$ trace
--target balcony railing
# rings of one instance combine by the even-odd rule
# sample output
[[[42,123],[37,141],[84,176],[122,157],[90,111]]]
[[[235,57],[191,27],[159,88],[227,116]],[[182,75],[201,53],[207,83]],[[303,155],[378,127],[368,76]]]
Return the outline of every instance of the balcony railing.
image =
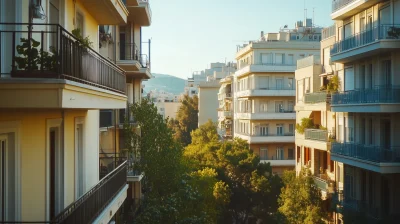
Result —
[[[294,157],[290,157],[284,158],[286,157],[269,156],[260,156],[260,160],[294,160]]]
[[[332,105],[349,104],[365,104],[388,103],[400,103],[400,87],[396,86],[379,86],[372,89],[363,89],[353,90],[337,93],[332,94]]]
[[[297,69],[299,69],[315,65],[317,65],[321,64],[321,60],[319,56],[312,55],[298,60],[297,61]]]
[[[103,178],[93,187],[89,191],[74,202],[65,209],[58,215],[53,219],[54,223],[92,223],[105,208],[126,185],[127,165],[128,163],[124,162]]]
[[[120,60],[135,60],[139,61],[140,57],[140,48],[135,44],[137,43],[122,43],[122,41],[119,45],[120,49]]]
[[[133,158],[129,158],[122,156],[119,155],[119,153],[101,153],[99,154],[100,156],[99,161],[100,169],[99,176],[101,177],[106,175],[117,167],[121,164],[126,162],[127,166],[127,176],[138,176],[142,174],[143,173],[134,166]]]
[[[294,85],[293,87],[283,86],[270,86],[266,87],[260,87],[249,89],[250,88],[246,89],[238,90],[239,91],[247,91],[251,90],[249,91],[260,90],[295,90],[295,89]]]
[[[368,161],[379,163],[396,162],[400,162],[400,147],[390,147],[370,146],[354,143],[340,143],[334,142],[336,143],[332,143],[331,150],[332,155],[338,155],[345,156],[357,159]]]
[[[332,25],[332,26],[325,28],[322,30],[322,40],[329,38],[336,35],[336,25]]]
[[[342,203],[345,210],[349,210],[356,211],[361,213],[365,213],[366,215],[375,219],[382,219],[383,217],[383,210],[379,207],[375,207],[372,205],[371,205],[364,201],[353,199],[354,198],[345,197],[345,198]]]
[[[317,92],[313,93],[309,93],[305,94],[304,98],[304,102],[310,104],[312,104],[324,102],[329,102],[330,100],[330,95],[325,92]]]
[[[252,133],[254,134],[242,133],[238,132],[238,134],[247,136],[256,137],[262,137],[277,136],[294,136],[294,133],[289,133],[275,134],[263,133],[265,134],[259,133]]]
[[[312,140],[327,142],[328,140],[328,131],[324,130],[316,129],[306,129],[305,132],[305,139]]]
[[[44,24],[12,23],[0,23],[1,28],[0,35],[0,39],[8,42],[0,47],[0,51],[4,57],[0,66],[0,71],[4,74],[11,74],[11,77],[20,78],[34,78],[61,79],[70,80],[125,94],[126,90],[126,80],[124,71],[112,62],[104,57],[81,41],[58,24]]]
[[[333,0],[332,3],[332,13],[337,11],[352,3],[353,2],[358,1],[356,0]]]
[[[394,34],[394,30],[400,29],[400,25],[392,24],[386,24],[384,25],[380,25],[369,30],[364,31],[356,34],[345,39],[337,42],[332,46],[331,51],[331,55],[339,53],[369,44],[379,40],[386,39],[399,39],[399,37]]]

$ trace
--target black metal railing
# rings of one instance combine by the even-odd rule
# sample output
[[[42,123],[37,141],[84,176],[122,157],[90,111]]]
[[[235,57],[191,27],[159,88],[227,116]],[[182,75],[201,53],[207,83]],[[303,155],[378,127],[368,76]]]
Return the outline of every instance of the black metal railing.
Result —
[[[365,104],[388,103],[400,103],[400,86],[377,86],[372,89],[361,89],[353,90],[337,93],[332,94],[332,105],[351,104]]]
[[[379,40],[386,39],[399,39],[400,37],[396,35],[396,30],[400,29],[400,25],[396,24],[383,24],[361,32],[337,42],[332,46],[331,51],[331,55],[343,52],[354,48],[363,46]]]
[[[70,80],[125,94],[126,90],[126,80],[124,71],[115,64],[102,56],[96,51],[91,48],[89,43],[85,43],[58,24],[20,23],[0,23],[0,41],[3,40],[6,44],[0,45],[0,51],[5,58],[1,58],[0,70],[1,74],[9,74],[13,77],[18,78],[46,78]]]
[[[126,185],[127,165],[128,163],[124,162],[103,178],[93,187],[85,194],[66,208],[58,215],[53,219],[54,222],[59,223],[92,223],[105,208]]]
[[[143,174],[143,172],[139,170],[138,169],[135,165],[133,158],[129,157],[120,156],[120,154],[118,153],[100,153],[99,164],[100,164],[99,175],[101,177],[106,175],[114,169],[121,164],[126,161],[127,163],[127,176],[138,176]]]
[[[135,60],[139,61],[140,57],[140,48],[135,44],[137,43],[122,43],[122,41],[119,45],[120,49],[120,60]]]

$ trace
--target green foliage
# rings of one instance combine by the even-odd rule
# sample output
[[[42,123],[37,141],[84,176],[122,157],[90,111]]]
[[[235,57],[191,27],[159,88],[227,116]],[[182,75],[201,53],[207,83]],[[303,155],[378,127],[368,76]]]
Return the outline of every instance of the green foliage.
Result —
[[[329,80],[328,84],[327,85],[327,91],[330,93],[338,92],[340,88],[340,80],[338,75],[333,75]]]
[[[85,48],[93,48],[93,43],[90,39],[89,36],[85,37],[82,36],[81,31],[79,28],[75,28],[77,29],[72,30],[72,34],[77,38],[81,46]]]
[[[56,49],[52,46],[50,48],[50,53],[46,51],[39,50],[40,43],[32,38],[30,40],[25,38],[20,38],[21,44],[16,46],[17,53],[22,56],[15,56],[14,59],[17,64],[19,69],[24,70],[39,70],[39,65],[41,65],[41,69],[48,71],[54,71],[57,67],[57,53]],[[28,63],[30,59],[30,64]]]
[[[300,224],[305,223],[307,224],[324,223],[323,219],[327,219],[327,214],[323,211],[322,206],[321,192],[315,184],[310,171],[306,169],[303,169],[297,178],[295,171],[285,171],[282,178],[286,186],[281,189],[281,193],[279,197],[279,211],[284,217],[287,223]]]
[[[185,146],[191,143],[191,132],[198,128],[198,97],[193,95],[193,99],[186,94],[181,102],[181,105],[177,113],[176,119],[170,119],[168,123],[169,127],[173,130],[175,139],[180,142]]]
[[[400,28],[398,27],[393,27],[395,26],[391,27],[390,27],[388,31],[388,35],[389,37],[398,39],[400,36]]]
[[[302,118],[300,124],[297,123],[296,126],[296,131],[300,134],[304,134],[305,130],[306,129],[315,128],[315,126],[312,119],[310,118]]]

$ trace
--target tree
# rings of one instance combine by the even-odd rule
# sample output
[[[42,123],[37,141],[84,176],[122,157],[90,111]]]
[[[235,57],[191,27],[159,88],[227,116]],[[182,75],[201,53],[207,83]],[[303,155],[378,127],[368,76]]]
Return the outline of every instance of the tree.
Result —
[[[324,223],[323,219],[327,219],[327,214],[323,211],[322,206],[321,192],[315,184],[313,179],[311,176],[311,172],[307,169],[303,169],[297,178],[295,171],[285,171],[282,178],[285,185],[282,189],[279,199],[279,212],[282,213],[288,223],[295,224],[305,223],[308,224],[320,223]]]
[[[198,127],[198,98],[195,94],[192,98],[185,94],[183,100],[181,101],[181,105],[177,113],[176,119],[171,119],[168,123],[169,127],[174,131],[174,138],[185,146],[191,143],[191,137],[190,133]]]
[[[218,174],[217,178],[221,184],[217,184],[218,188],[228,188],[230,193],[223,196],[225,201],[229,203],[225,206],[218,223],[243,223],[261,221],[265,223],[270,222],[275,220],[274,214],[277,212],[277,199],[282,185],[279,177],[272,175],[270,164],[260,164],[260,160],[258,156],[253,153],[246,141],[239,139],[235,139],[231,142],[219,142],[216,129],[216,125],[209,121],[191,133],[192,139],[192,143],[185,148],[184,155],[193,170],[200,169],[211,168],[215,169]],[[216,194],[220,198],[219,194]]]

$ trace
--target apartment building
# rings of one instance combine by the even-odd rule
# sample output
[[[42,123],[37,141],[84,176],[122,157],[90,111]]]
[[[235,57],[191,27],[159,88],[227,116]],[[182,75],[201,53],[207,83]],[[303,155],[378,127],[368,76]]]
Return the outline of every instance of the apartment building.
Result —
[[[218,113],[218,133],[225,139],[231,139],[233,135],[233,129],[232,125],[233,121],[233,110],[232,85],[233,75],[224,78],[220,80],[220,86],[218,94],[218,100],[219,104]]]
[[[322,35],[320,56],[313,55],[297,61],[297,69],[295,73],[296,83],[296,118],[297,124],[301,125],[305,121],[309,126],[303,127],[303,133],[296,132],[296,137],[295,141],[296,147],[296,171],[297,175],[303,168],[309,169],[317,186],[320,189],[325,208],[329,208],[333,202],[335,193],[343,191],[343,164],[335,161],[331,159],[331,144],[336,140],[336,118],[335,113],[331,111],[331,89],[328,85],[333,82],[334,78],[338,73],[338,69],[341,69],[341,65],[332,63],[330,59],[330,50],[335,41],[336,29],[335,25],[322,30]],[[330,212],[328,221],[333,222],[339,218],[336,213]]]
[[[150,4],[148,0],[126,0],[122,1],[128,12],[126,23],[121,23],[116,25],[100,26],[99,30],[100,48],[100,52],[105,58],[109,58],[119,67],[125,71],[126,78],[125,82],[127,99],[124,109],[101,110],[100,113],[100,177],[106,176],[112,170],[127,158],[128,171],[127,176],[128,186],[129,184],[127,199],[124,204],[124,210],[123,214],[127,220],[131,220],[133,214],[135,214],[144,196],[142,193],[142,185],[143,173],[137,170],[133,170],[134,160],[135,156],[128,152],[124,135],[124,123],[126,122],[131,125],[132,130],[140,134],[141,131],[135,122],[134,116],[129,109],[130,105],[141,102],[143,91],[143,80],[151,79],[151,60],[150,56],[151,40],[145,41],[143,39],[142,27],[147,27],[151,25],[152,14]]]
[[[394,222],[400,214],[400,195],[398,191],[400,187],[400,141],[398,137],[400,133],[400,77],[397,73],[400,69],[400,34],[400,1],[390,0],[353,0],[349,1],[337,0],[332,2],[332,18],[335,22],[336,35],[334,44],[330,51],[331,62],[342,64],[342,69],[338,70],[338,74],[340,82],[340,92],[332,94],[331,105],[331,111],[336,113],[336,141],[331,146],[331,159],[344,164],[344,195],[343,208],[348,211],[355,211],[364,214],[371,221]]]
[[[285,28],[276,33],[261,34],[260,39],[238,47],[236,58],[238,62],[238,70],[235,74],[233,83],[234,93],[234,136],[247,140],[254,152],[260,156],[262,162],[271,164],[274,173],[281,174],[284,169],[295,169],[295,139],[294,134],[295,130],[296,116],[294,109],[295,101],[295,80],[296,60],[311,55],[318,55],[320,50],[319,43],[321,39],[321,28],[314,27],[311,20],[307,18],[304,22],[297,22],[294,29]]]
[[[127,22],[129,11],[122,1],[68,0],[2,0],[0,4],[0,95],[0,186],[0,222],[105,223],[117,219],[127,195],[127,162],[122,163],[109,172],[105,178],[99,178],[99,118],[101,109],[125,109],[127,100],[126,73],[112,61],[99,54],[98,26],[104,24],[123,24]],[[83,40],[86,36],[93,43]]]

